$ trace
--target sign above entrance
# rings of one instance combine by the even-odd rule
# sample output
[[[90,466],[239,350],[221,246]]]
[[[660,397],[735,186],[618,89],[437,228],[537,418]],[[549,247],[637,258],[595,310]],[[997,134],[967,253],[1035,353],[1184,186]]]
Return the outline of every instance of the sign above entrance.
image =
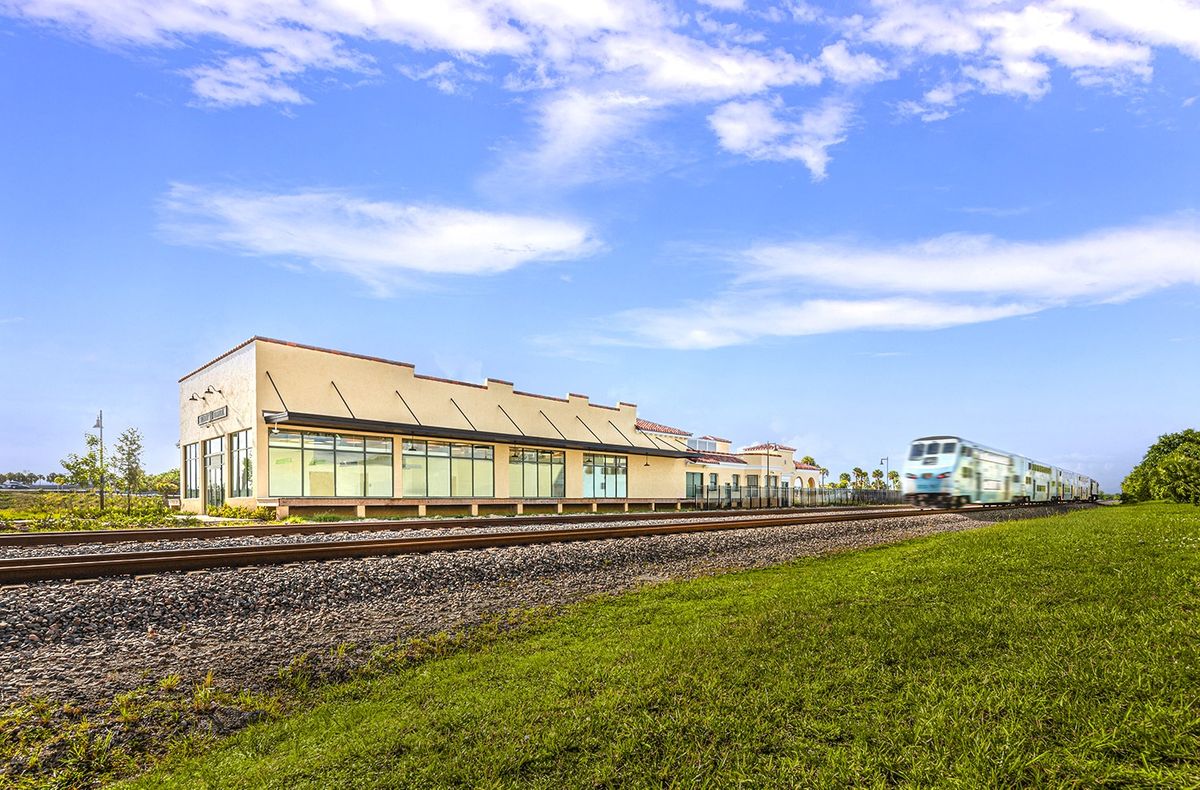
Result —
[[[197,418],[198,425],[203,426],[227,417],[228,413],[228,406],[221,406],[221,407],[199,415]]]

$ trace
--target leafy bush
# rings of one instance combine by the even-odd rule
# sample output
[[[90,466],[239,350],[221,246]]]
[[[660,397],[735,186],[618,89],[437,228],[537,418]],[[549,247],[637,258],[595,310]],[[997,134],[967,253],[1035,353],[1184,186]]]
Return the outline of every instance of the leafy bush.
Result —
[[[1157,442],[1148,449],[1143,459],[1122,482],[1122,501],[1133,502],[1162,499],[1174,502],[1200,505],[1200,431],[1188,429],[1181,432],[1160,436]]]
[[[264,521],[276,519],[274,509],[262,506],[255,508],[251,508],[226,504],[219,506],[208,506],[207,511],[208,516],[236,519],[247,519]]]

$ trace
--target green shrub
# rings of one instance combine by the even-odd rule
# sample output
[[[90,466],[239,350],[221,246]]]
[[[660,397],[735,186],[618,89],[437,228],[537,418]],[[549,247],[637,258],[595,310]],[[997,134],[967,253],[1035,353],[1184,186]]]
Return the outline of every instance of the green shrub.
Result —
[[[251,508],[226,504],[219,506],[208,506],[207,515],[215,517],[235,519],[246,519],[264,521],[276,519],[274,509],[263,506]]]

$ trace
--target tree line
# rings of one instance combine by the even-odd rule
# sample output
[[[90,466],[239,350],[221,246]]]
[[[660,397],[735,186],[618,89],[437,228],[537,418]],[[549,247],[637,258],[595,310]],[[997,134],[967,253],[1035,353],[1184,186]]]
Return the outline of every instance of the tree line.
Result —
[[[828,488],[841,489],[870,490],[892,490],[899,491],[901,487],[900,473],[896,470],[889,470],[885,476],[884,469],[876,468],[869,472],[860,467],[855,467],[849,472],[841,472],[836,481],[826,484]],[[804,456],[799,462],[819,468],[823,482],[830,475],[829,470],[818,464],[812,456]]]
[[[1187,429],[1180,432],[1162,435],[1147,451],[1142,460],[1122,482],[1122,500],[1131,502],[1159,500],[1200,505],[1200,431]]]

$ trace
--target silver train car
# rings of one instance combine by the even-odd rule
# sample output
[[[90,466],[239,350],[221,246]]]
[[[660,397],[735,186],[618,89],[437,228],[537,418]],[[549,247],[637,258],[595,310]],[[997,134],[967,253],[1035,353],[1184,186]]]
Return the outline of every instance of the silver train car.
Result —
[[[1040,463],[1023,456],[998,450],[954,436],[929,436],[913,440],[903,468],[902,483],[905,500],[912,504],[958,507],[969,503],[996,504],[1072,501],[1094,501],[1101,495],[1098,483],[1088,477],[1056,467]]]

